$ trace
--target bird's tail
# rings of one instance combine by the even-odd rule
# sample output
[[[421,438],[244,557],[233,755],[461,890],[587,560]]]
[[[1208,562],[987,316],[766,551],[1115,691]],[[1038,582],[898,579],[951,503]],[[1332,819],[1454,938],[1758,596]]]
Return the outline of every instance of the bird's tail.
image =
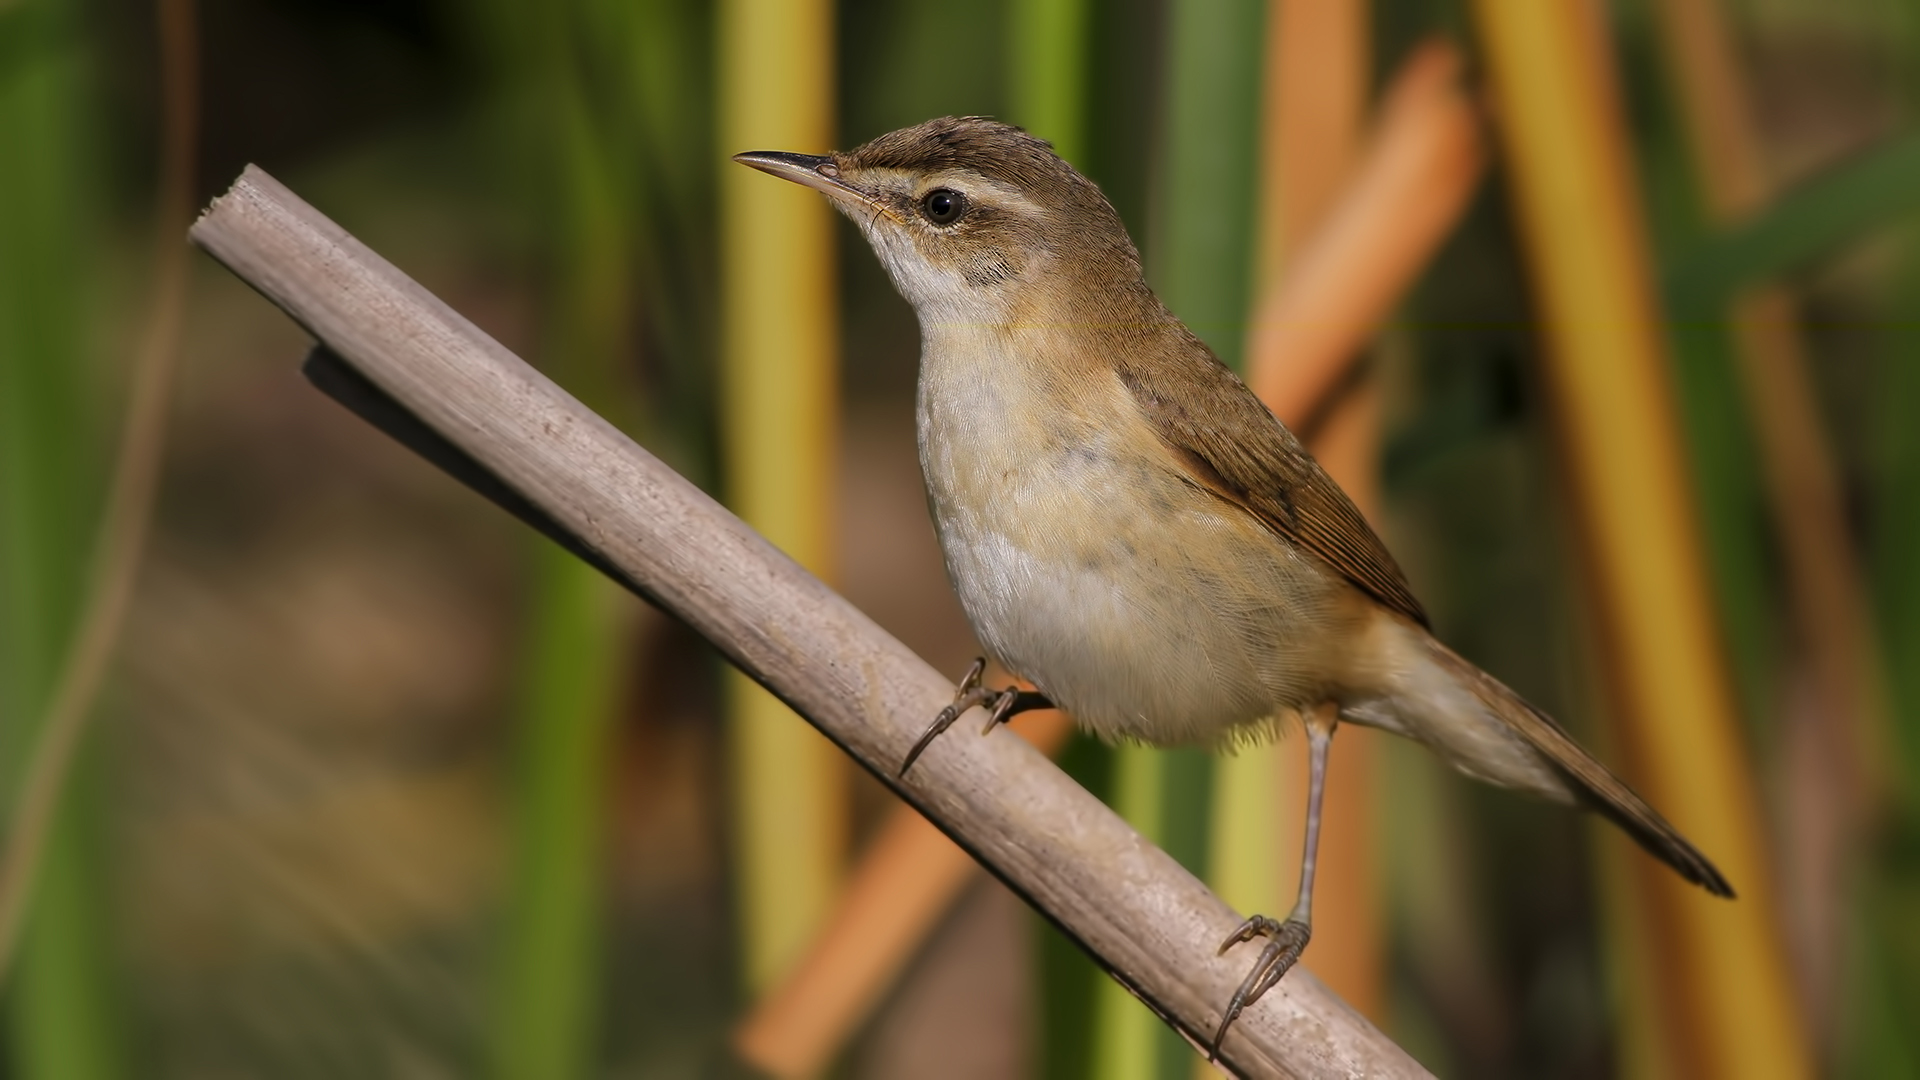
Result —
[[[1568,785],[1574,798],[1613,821],[1648,851],[1669,865],[1685,878],[1717,896],[1733,897],[1733,889],[1714,865],[1649,804],[1571,738],[1558,724],[1492,677],[1427,634],[1419,632],[1429,661],[1450,683],[1539,754]]]

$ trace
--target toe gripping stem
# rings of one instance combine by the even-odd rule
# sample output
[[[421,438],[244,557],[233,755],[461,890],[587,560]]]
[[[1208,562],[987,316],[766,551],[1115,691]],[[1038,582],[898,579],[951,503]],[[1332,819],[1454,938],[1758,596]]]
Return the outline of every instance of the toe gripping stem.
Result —
[[[1264,915],[1255,915],[1243,922],[1220,945],[1218,952],[1223,955],[1233,946],[1259,937],[1269,939],[1253,967],[1232,996],[1209,1048],[1208,1061],[1214,1061],[1227,1031],[1244,1010],[1273,988],[1298,960],[1311,936],[1311,924],[1295,916],[1283,922]]]
[[[989,712],[989,719],[983,730],[984,734],[1022,712],[1055,707],[1044,694],[1012,687],[998,690],[988,689],[981,684],[986,662],[983,656],[975,660],[959,684],[953,701],[938,713],[906,756],[897,775],[903,777],[922,753],[965,712],[977,705]]]

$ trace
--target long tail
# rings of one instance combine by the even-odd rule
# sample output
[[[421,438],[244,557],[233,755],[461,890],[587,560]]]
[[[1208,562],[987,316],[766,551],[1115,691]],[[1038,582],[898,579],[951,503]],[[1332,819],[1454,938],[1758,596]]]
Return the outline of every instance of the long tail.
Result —
[[[1680,875],[1717,896],[1733,898],[1734,890],[1716,867],[1657,811],[1577,743],[1558,724],[1492,677],[1427,634],[1422,634],[1432,660],[1491,713],[1519,735],[1569,781],[1577,798],[1618,825],[1645,849],[1675,869]]]

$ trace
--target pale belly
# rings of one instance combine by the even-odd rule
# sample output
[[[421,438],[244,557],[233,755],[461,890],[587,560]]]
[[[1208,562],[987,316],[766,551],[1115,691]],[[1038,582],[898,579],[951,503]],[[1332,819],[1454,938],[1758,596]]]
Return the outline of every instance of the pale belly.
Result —
[[[1143,430],[1022,428],[1003,410],[992,424],[930,414],[922,401],[921,446],[935,521],[953,585],[984,649],[1102,737],[1136,739],[1157,744],[1222,742],[1257,735],[1274,718],[1327,699],[1326,673],[1337,669],[1337,659],[1324,654],[1345,621],[1356,617],[1350,589],[1244,513],[1183,480],[1170,459],[1155,462]]]

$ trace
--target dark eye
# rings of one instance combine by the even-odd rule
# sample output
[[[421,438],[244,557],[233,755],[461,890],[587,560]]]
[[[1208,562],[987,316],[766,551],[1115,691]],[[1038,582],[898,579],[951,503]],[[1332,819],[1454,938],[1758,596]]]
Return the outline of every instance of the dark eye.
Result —
[[[937,225],[947,225],[957,220],[966,211],[967,199],[959,192],[944,188],[939,188],[927,193],[921,200],[922,209],[928,220]]]

